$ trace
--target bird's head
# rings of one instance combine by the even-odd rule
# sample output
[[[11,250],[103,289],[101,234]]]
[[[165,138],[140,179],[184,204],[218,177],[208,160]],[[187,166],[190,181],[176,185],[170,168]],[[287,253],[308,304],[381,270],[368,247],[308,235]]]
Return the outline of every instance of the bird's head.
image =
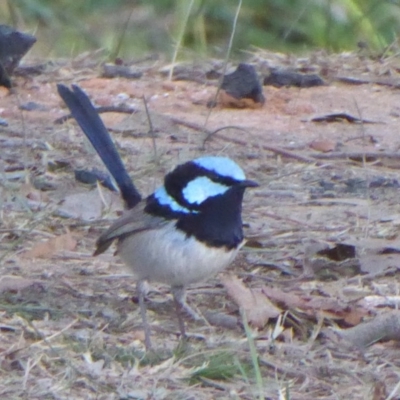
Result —
[[[164,185],[155,191],[153,195],[149,196],[148,201],[159,208],[172,217],[184,214],[196,214],[200,213],[213,202],[227,198],[235,197],[240,207],[243,194],[247,187],[255,187],[259,185],[256,182],[246,179],[244,172],[234,161],[227,157],[205,156],[193,160],[177,166],[174,170],[165,176]]]

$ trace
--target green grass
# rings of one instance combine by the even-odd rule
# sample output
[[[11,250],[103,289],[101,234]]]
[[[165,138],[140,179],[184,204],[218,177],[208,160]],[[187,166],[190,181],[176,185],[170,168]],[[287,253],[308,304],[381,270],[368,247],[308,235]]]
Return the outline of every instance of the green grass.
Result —
[[[150,3],[144,0],[133,3],[129,0],[72,2],[65,0],[54,2],[47,0],[10,0],[0,7],[0,23],[6,23],[35,33],[39,40],[33,50],[39,54],[54,56],[76,55],[88,49],[105,48],[112,59],[118,55],[128,60],[153,51],[167,54],[170,61],[177,48],[182,56],[193,58],[212,55],[223,56],[230,36],[232,23],[236,12],[237,3],[230,0],[194,0],[190,3],[183,0],[155,0]],[[241,56],[241,51],[254,46],[274,51],[297,52],[319,48],[324,48],[330,51],[355,50],[360,41],[374,52],[383,52],[397,37],[400,25],[400,3],[386,0],[334,0],[319,2],[309,0],[302,2],[291,0],[244,0],[232,49],[234,55]]]
[[[243,364],[238,362],[237,355],[227,350],[213,352],[207,357],[203,359],[203,357],[199,357],[197,361],[198,367],[194,369],[194,372],[192,373],[190,383],[193,384],[201,381],[200,377],[212,380],[228,380],[241,375],[242,371],[249,371],[249,364]]]

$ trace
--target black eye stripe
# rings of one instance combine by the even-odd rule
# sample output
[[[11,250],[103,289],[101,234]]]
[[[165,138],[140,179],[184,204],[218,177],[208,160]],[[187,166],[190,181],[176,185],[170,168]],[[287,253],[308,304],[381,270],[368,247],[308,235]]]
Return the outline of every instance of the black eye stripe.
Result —
[[[205,172],[203,176],[206,176],[211,180],[216,183],[218,183],[222,184],[226,186],[232,186],[238,183],[238,181],[230,177],[222,176],[213,171],[208,170],[204,168],[200,168]]]

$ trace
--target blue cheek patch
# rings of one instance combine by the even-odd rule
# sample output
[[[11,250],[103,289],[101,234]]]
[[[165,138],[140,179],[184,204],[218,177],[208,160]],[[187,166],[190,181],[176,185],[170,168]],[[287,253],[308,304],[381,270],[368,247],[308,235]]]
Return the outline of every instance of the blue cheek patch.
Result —
[[[245,175],[243,171],[234,161],[227,157],[223,157],[205,156],[193,160],[193,162],[201,167],[214,172],[224,177],[229,177],[235,179],[233,180],[242,181],[246,179]]]
[[[170,196],[168,194],[166,191],[164,186],[162,186],[154,192],[154,196],[157,200],[160,205],[163,206],[168,206],[171,210],[175,212],[185,213],[187,214],[192,212],[188,209],[180,205]]]
[[[215,182],[206,177],[202,176],[194,179],[188,183],[182,191],[182,193],[186,201],[190,204],[196,204],[198,205],[204,202],[206,199],[223,194],[229,189],[229,187]]]

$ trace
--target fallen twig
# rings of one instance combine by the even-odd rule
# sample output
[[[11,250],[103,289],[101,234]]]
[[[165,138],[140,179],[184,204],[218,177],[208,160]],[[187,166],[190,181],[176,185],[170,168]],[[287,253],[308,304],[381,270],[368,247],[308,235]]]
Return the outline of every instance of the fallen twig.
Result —
[[[358,325],[354,327],[344,330],[338,332],[341,337],[347,341],[358,347],[367,347],[379,341],[387,341],[391,340],[400,341],[400,310],[395,310],[376,317],[372,320]]]
[[[333,152],[329,153],[313,153],[308,156],[315,159],[325,159],[329,160],[336,159],[345,159],[349,158],[356,159],[362,159],[365,157],[366,159],[371,158],[383,158],[396,159],[400,159],[400,153],[376,152]]]
[[[99,113],[112,112],[124,113],[129,114],[135,113],[139,111],[138,109],[132,107],[122,106],[105,106],[101,107],[96,107],[96,111]],[[72,114],[68,114],[56,119],[54,122],[56,124],[61,124],[65,122],[69,119],[73,118]]]

